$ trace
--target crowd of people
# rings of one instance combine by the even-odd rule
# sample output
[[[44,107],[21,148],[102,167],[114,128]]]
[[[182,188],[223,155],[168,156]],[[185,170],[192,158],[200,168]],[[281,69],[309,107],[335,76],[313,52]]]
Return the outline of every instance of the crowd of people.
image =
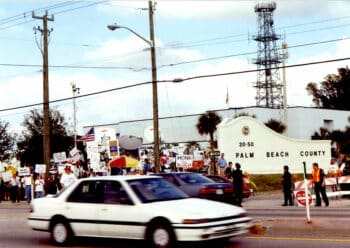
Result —
[[[14,173],[10,179],[5,182],[2,177],[0,183],[0,202],[6,200],[14,202],[18,202],[25,199],[29,204],[33,198],[39,198],[49,194],[55,194],[63,188],[68,186],[81,177],[96,176],[92,169],[79,170],[79,165],[75,171],[79,173],[73,173],[71,165],[65,165],[63,173],[59,173],[56,166],[54,173],[50,173],[47,179],[42,174],[32,173],[22,176],[18,176],[18,173]],[[337,181],[340,176],[350,176],[350,161],[346,161],[341,164],[337,163],[335,159],[332,159],[326,173],[316,162],[312,164],[313,168],[311,175],[313,186],[312,190],[314,191],[316,198],[315,206],[321,206],[321,198],[326,206],[329,206],[329,200],[326,193],[326,177],[337,177]],[[212,174],[219,175],[226,178],[232,182],[233,188],[233,194],[234,204],[238,206],[242,206],[243,192],[243,174],[240,163],[236,162],[234,166],[232,161],[227,162],[224,153],[220,153],[220,157],[216,161],[215,165],[211,164],[207,170],[207,174]],[[283,193],[283,201],[282,206],[290,206],[294,205],[294,187],[295,179],[289,170],[289,165],[283,165],[283,173],[281,177],[281,185]],[[152,164],[148,158],[145,156],[140,159],[142,165],[141,174],[147,174],[152,172]],[[177,168],[181,171],[184,168]],[[341,185],[341,190],[344,190]]]
[[[63,174],[56,171],[54,173],[50,173],[48,178],[45,179],[44,175],[32,172],[25,175],[19,176],[18,172],[12,173],[12,177],[8,180],[5,181],[4,178],[1,178],[0,185],[0,201],[10,201],[14,203],[24,200],[30,203],[33,198],[40,198],[47,194],[51,194],[53,195],[57,193],[63,188],[68,186],[79,178],[72,172],[71,166],[65,166]]]

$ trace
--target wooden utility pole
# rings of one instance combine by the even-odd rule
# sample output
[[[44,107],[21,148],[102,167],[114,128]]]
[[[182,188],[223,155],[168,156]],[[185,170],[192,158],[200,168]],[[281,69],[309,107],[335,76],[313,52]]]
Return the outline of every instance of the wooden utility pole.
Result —
[[[33,29],[40,31],[43,37],[43,49],[41,50],[43,58],[43,104],[44,124],[43,149],[44,157],[43,159],[46,166],[46,178],[49,174],[50,164],[50,119],[49,98],[49,89],[48,66],[48,36],[50,32],[47,28],[47,21],[54,21],[53,15],[49,18],[47,10],[44,15],[40,17],[35,15],[34,10],[32,13],[32,18],[39,19],[43,20],[43,30],[39,27]]]
[[[155,47],[154,28],[153,16],[154,10],[154,6],[151,0],[149,0],[148,3],[149,16],[149,20],[150,40],[148,40],[133,30],[125,26],[122,26],[115,24],[108,25],[107,28],[113,31],[120,28],[123,28],[131,32],[144,41],[150,46],[151,57],[152,71],[152,87],[153,109],[153,135],[154,141],[153,139],[154,145],[154,167],[156,172],[160,171],[160,141],[159,128],[158,105],[158,100],[157,77],[156,53]]]
[[[156,60],[155,43],[154,34],[153,11],[153,6],[152,1],[148,1],[149,15],[150,37],[151,49],[151,53],[152,73],[152,77],[153,111],[153,121],[154,143],[154,164],[156,172],[160,172],[160,158],[159,154],[160,152],[159,135],[159,131],[158,108],[158,101],[157,78],[157,69]]]

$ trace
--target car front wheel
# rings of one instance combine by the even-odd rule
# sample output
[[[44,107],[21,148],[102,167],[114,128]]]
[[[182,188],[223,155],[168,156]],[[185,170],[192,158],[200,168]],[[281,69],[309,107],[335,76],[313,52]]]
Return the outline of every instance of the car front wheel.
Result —
[[[174,247],[175,243],[175,235],[171,227],[168,223],[161,221],[157,221],[159,222],[152,223],[147,230],[147,234],[146,237],[147,241],[151,247],[156,248],[169,248]]]
[[[51,238],[54,243],[58,245],[63,245],[67,244],[70,240],[72,236],[69,226],[66,221],[56,221],[52,224],[51,231]]]

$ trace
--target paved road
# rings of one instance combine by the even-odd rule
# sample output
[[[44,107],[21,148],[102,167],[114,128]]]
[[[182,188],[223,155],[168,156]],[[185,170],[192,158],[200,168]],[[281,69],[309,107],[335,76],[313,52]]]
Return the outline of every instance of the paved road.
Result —
[[[346,247],[350,245],[350,199],[339,198],[335,199],[331,199],[329,207],[310,207],[311,219],[311,223],[307,223],[305,207],[295,206],[281,207],[282,192],[268,192],[254,195],[244,201],[243,205],[254,220],[256,227],[248,236],[234,239],[225,244],[216,244],[215,247],[223,247],[227,248],[242,247],[267,247],[271,248],[276,247],[335,247]],[[7,202],[2,202],[0,205],[0,238],[2,247],[53,247],[50,242],[48,233],[32,231],[27,225],[26,218],[30,207],[24,202],[14,204]],[[125,248],[138,247],[142,247],[143,243],[139,241],[134,241],[103,239],[80,239],[71,247],[120,247]],[[212,244],[206,244],[194,245],[194,247],[212,247]],[[184,244],[181,248],[189,247],[193,248],[193,244]],[[344,218],[345,214],[349,217]]]
[[[256,194],[245,200],[243,204],[244,207],[253,218],[255,223],[258,228],[257,232],[261,231],[266,236],[284,236],[289,237],[298,236],[321,237],[330,237],[345,239],[350,239],[350,199],[340,197],[334,198],[330,198],[330,204],[328,208],[324,206],[320,207],[310,206],[310,222],[308,221],[305,207],[301,206],[281,206],[283,199],[282,192],[272,192]]]

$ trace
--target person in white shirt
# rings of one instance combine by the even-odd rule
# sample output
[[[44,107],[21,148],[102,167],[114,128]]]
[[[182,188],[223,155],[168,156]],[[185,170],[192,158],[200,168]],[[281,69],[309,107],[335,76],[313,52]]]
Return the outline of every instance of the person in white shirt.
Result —
[[[60,181],[60,183],[62,187],[63,188],[67,187],[73,183],[77,180],[77,177],[72,173],[71,168],[70,166],[66,166],[64,170],[64,174],[63,172]]]
[[[35,194],[36,198],[40,198],[43,197],[44,191],[44,186],[45,182],[42,176],[43,175],[38,175],[38,176],[35,181]]]
[[[25,188],[25,196],[28,204],[29,202],[30,204],[32,197],[32,192],[33,178],[31,174],[27,174],[29,175],[24,176],[24,178],[22,178],[22,182]]]

